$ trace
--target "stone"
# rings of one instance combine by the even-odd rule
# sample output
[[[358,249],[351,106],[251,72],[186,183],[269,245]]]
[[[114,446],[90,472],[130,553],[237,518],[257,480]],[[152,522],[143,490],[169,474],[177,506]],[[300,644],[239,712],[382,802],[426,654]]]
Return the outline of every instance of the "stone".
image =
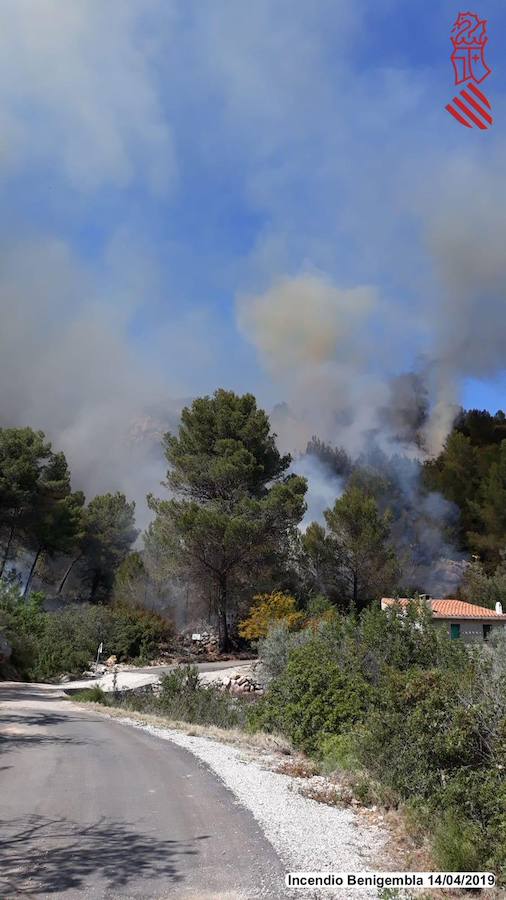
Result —
[[[116,655],[112,655],[106,660],[105,664],[107,667],[111,667],[116,665],[118,660]]]

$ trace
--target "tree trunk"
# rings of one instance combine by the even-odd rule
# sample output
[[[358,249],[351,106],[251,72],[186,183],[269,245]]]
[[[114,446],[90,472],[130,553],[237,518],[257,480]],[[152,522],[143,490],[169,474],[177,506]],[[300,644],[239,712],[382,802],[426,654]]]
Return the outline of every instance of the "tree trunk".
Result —
[[[101,578],[101,574],[99,570],[95,570],[93,574],[90,597],[90,603],[95,601],[96,594],[99,587]]]
[[[222,653],[226,653],[229,648],[229,639],[227,617],[227,583],[226,576],[220,576],[218,592],[218,623],[219,645],[219,651]]]
[[[4,554],[2,560],[0,570],[0,577],[3,577],[4,570],[8,560],[14,534],[14,525],[12,525],[10,531]]]
[[[57,593],[59,595],[62,591],[68,578],[70,575],[75,564],[82,558],[82,553],[78,557],[74,558],[68,567],[60,583]]]
[[[23,593],[23,598],[27,597],[31,584],[35,571],[42,550],[43,549],[39,547],[37,551],[29,573],[25,586]]]

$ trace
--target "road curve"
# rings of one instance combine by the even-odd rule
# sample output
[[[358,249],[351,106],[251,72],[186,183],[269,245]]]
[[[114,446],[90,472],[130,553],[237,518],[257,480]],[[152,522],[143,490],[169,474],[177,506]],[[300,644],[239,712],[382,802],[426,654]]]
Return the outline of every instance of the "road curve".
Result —
[[[248,811],[238,805],[233,796],[212,773],[185,750],[137,729],[129,728],[69,702],[49,687],[0,683],[0,897],[4,900],[15,898],[89,898],[95,900],[173,900],[248,900],[255,897],[284,898],[283,886],[284,866]]]

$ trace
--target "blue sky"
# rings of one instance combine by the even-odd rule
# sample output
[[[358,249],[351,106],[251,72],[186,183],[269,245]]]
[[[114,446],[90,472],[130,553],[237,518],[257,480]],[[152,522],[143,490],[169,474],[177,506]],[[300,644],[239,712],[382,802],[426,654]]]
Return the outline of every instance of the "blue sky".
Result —
[[[0,169],[2,258],[0,296],[13,321],[4,332],[0,376],[8,391],[6,416],[27,419],[54,432],[71,453],[111,420],[140,415],[139,410],[223,386],[255,392],[267,407],[286,399],[293,408],[300,440],[317,427],[333,440],[332,414],[347,398],[364,407],[362,431],[383,406],[391,376],[416,366],[426,374],[434,412],[434,449],[458,402],[492,409],[505,405],[506,269],[502,240],[506,204],[504,115],[506,8],[501,0],[484,0],[475,10],[489,21],[491,76],[484,85],[494,110],[495,126],[486,133],[460,128],[443,109],[454,93],[449,34],[459,9],[454,3],[408,0],[197,0],[3,0],[0,10]],[[19,372],[19,346],[30,347],[31,376]]]

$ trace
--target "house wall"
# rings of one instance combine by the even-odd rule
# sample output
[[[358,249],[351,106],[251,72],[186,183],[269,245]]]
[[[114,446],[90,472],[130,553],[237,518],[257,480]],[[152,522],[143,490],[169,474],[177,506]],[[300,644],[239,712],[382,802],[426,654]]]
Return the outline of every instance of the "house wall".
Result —
[[[451,620],[436,620],[437,625],[445,630],[449,637],[451,636],[451,624],[460,624],[460,638],[466,642],[483,641],[483,624],[488,624],[492,625],[489,635],[490,637],[497,630],[505,628],[505,623],[499,622],[494,623],[492,622],[488,623],[472,620],[462,620],[455,619]]]

